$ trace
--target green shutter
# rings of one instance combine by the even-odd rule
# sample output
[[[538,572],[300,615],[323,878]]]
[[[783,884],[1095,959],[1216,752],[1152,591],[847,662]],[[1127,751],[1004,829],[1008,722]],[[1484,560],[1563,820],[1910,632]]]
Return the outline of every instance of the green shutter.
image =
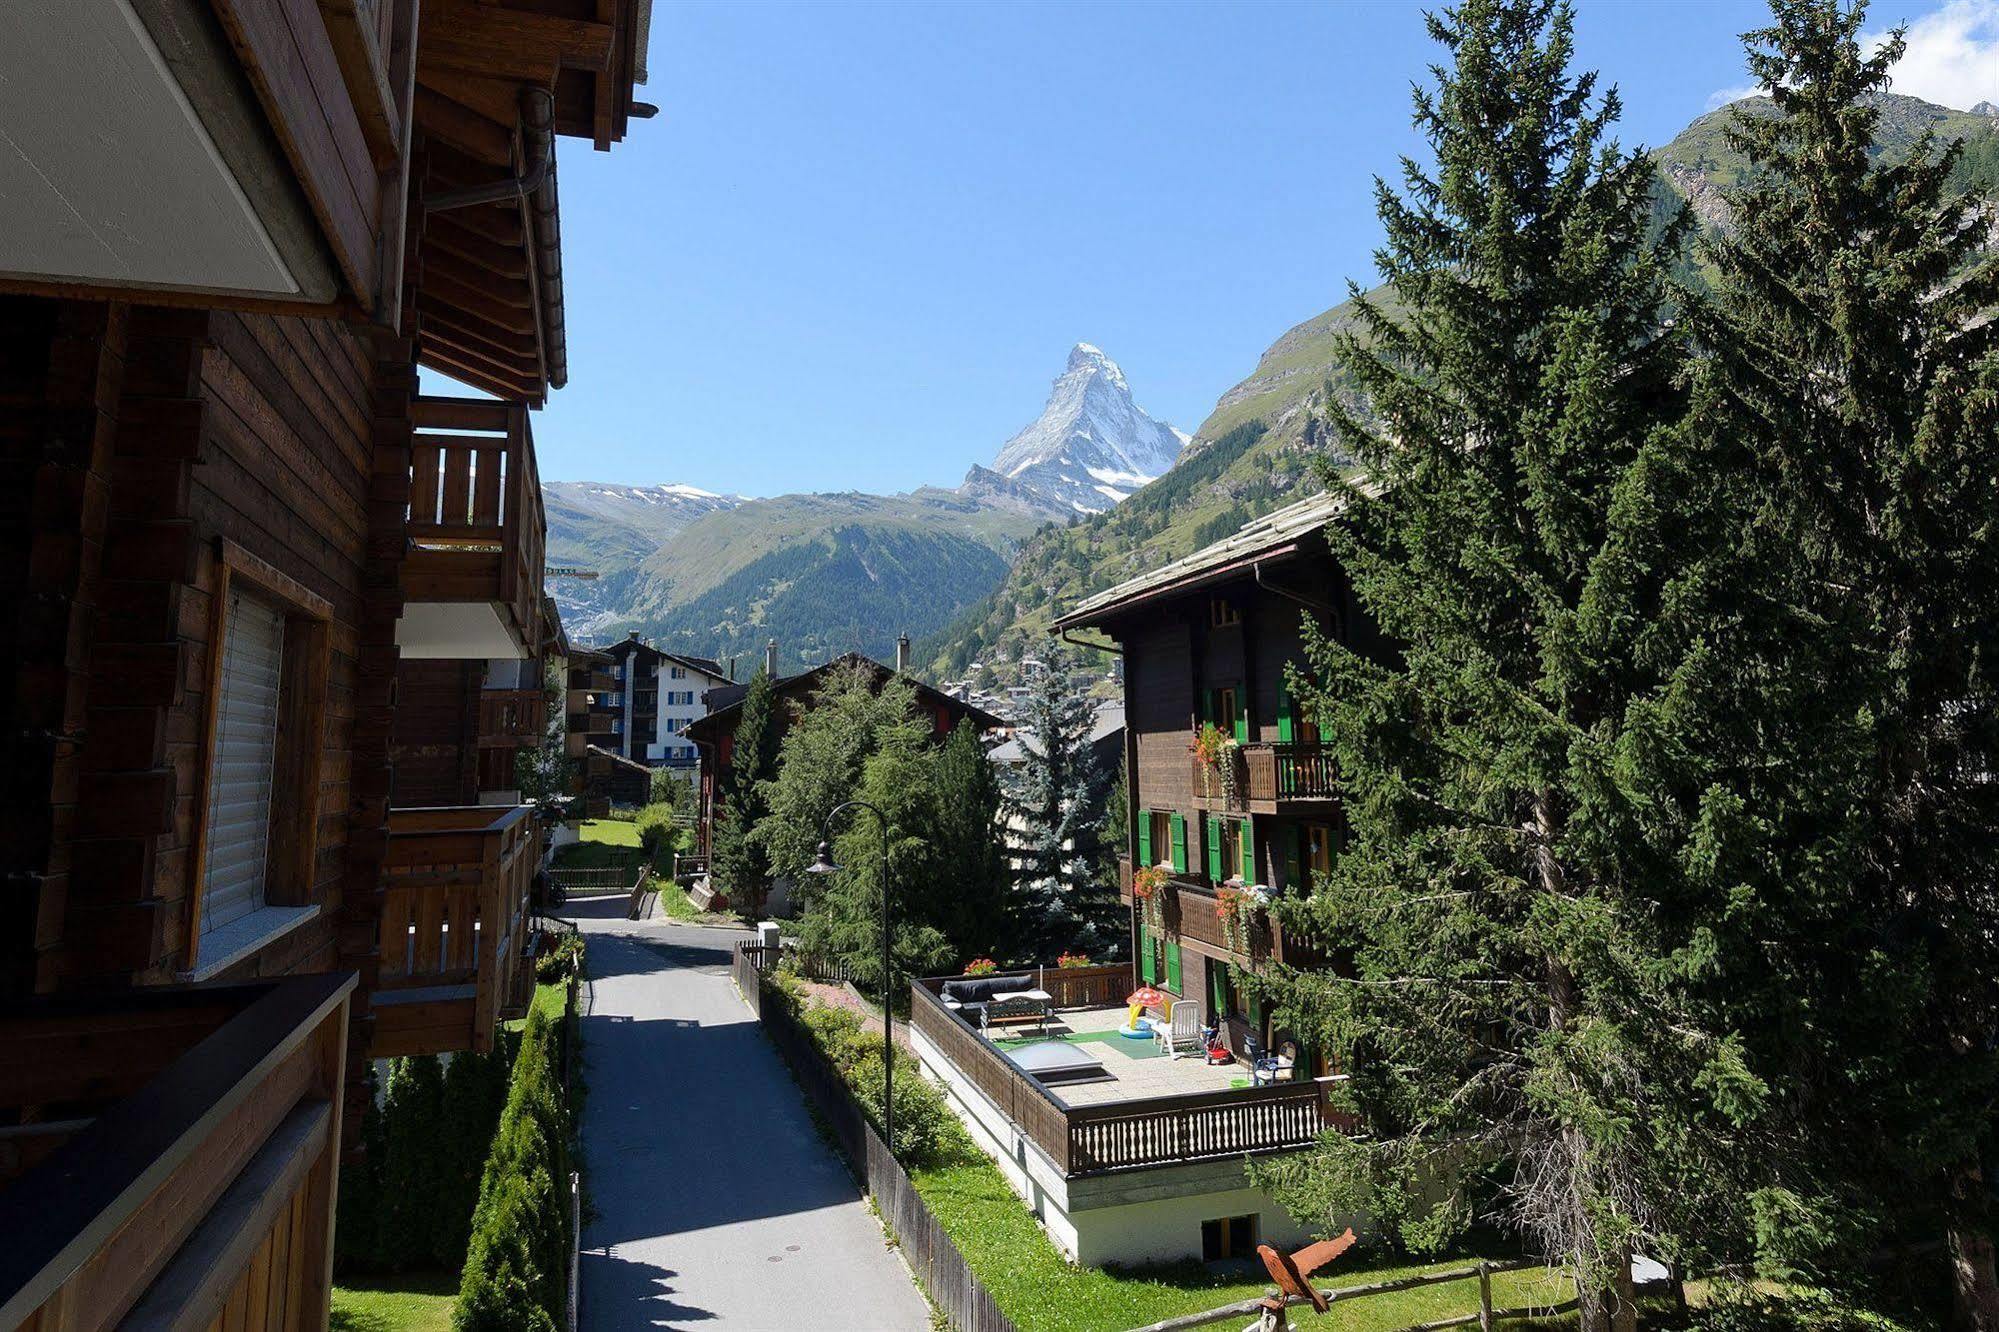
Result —
[[[1165,956],[1166,988],[1176,995],[1182,994],[1182,961],[1181,948],[1178,942],[1168,938],[1165,944]]]
[[[1172,866],[1175,873],[1185,874],[1188,868],[1186,838],[1186,822],[1183,815],[1174,812],[1170,817],[1171,857]]]
[[[1203,723],[1215,721],[1217,714],[1216,691],[1212,689],[1202,690],[1201,701],[1201,710],[1198,721]]]
[[[1246,685],[1238,683],[1236,687],[1237,706],[1234,721],[1234,738],[1241,743],[1248,743],[1250,739],[1249,701]]]
[[[1280,685],[1278,693],[1277,738],[1280,743],[1291,743],[1294,739],[1294,728],[1292,698],[1287,684]]]
[[[1142,922],[1138,927],[1138,948],[1141,980],[1147,984],[1155,983],[1157,979],[1154,955],[1148,930]]]
[[[1252,823],[1247,818],[1239,821],[1239,839],[1241,862],[1240,869],[1244,884],[1252,884],[1258,881],[1254,848]]]
[[[1226,969],[1222,964],[1210,960],[1206,967],[1209,1017],[1211,1021],[1219,1022],[1228,1012],[1227,998]]]
[[[1297,824],[1293,823],[1285,826],[1285,869],[1286,891],[1301,894],[1310,892],[1310,885],[1305,882],[1304,863],[1301,846],[1301,830]]]
[[[1216,816],[1210,815],[1206,818],[1205,839],[1208,877],[1213,882],[1220,883],[1225,877],[1222,866],[1221,820]]]
[[[1153,865],[1151,839],[1151,811],[1142,809],[1139,814],[1137,830],[1137,858],[1139,867],[1148,867]]]

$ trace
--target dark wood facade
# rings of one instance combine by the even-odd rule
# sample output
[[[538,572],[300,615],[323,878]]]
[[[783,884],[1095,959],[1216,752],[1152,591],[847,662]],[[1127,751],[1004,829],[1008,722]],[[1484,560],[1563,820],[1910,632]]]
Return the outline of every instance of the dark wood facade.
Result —
[[[1303,664],[1303,632],[1306,622],[1367,654],[1387,651],[1325,546],[1322,526],[1305,525],[1262,544],[1235,538],[1086,603],[1059,622],[1062,629],[1095,628],[1112,637],[1123,654],[1130,837],[1123,868],[1137,978],[1201,1003],[1204,1020],[1219,1023],[1239,1052],[1249,1034],[1267,1051],[1284,1042],[1239,983],[1237,973],[1273,959],[1295,965],[1319,965],[1327,960],[1303,940],[1289,939],[1268,913],[1246,919],[1224,908],[1228,891],[1256,885],[1277,896],[1309,893],[1314,868],[1329,869],[1345,834],[1336,771],[1311,722],[1289,696],[1286,669]],[[1132,869],[1149,865],[1164,871],[1167,883],[1153,914],[1131,896]],[[1214,763],[1196,752],[1195,737],[1209,723],[1236,742]]]
[[[0,1157],[0,1324],[99,1329],[126,1321],[275,1328],[325,1327],[337,1155],[354,1137],[377,1054],[482,1048],[523,987],[522,922],[540,840],[525,809],[463,807],[487,793],[482,755],[534,731],[531,705],[485,703],[486,656],[535,663],[546,648],[539,491],[525,411],[565,378],[552,136],[581,134],[603,149],[623,135],[644,34],[636,0],[425,0],[373,4],[160,0],[157,69],[108,64],[91,77],[178,79],[190,104],[287,173],[242,183],[301,290],[285,297],[157,278],[135,288],[57,271],[0,281],[0,452],[15,483],[0,491],[0,765],[0,1126],[31,1149]],[[416,632],[419,607],[469,602],[505,632],[500,651],[449,655]],[[418,396],[421,365],[501,395],[474,410]],[[226,894],[214,869],[253,843],[252,866]],[[475,563],[493,576],[476,587],[439,580]],[[452,470],[458,449],[505,459]],[[60,152],[59,133],[26,150]]]

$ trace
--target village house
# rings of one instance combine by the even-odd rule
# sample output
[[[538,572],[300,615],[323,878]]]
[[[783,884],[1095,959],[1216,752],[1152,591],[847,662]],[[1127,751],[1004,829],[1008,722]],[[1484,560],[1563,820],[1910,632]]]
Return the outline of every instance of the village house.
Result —
[[[690,778],[699,761],[697,747],[686,735],[687,727],[708,713],[707,694],[733,683],[723,667],[715,660],[664,651],[644,642],[635,630],[627,639],[602,650],[611,658],[618,687],[613,728],[616,752],[639,764],[683,770]]]
[[[327,1325],[336,1164],[369,1094],[371,1060],[391,1054],[490,1048],[498,1020],[526,998],[527,899],[541,834],[515,789],[512,755],[545,724],[542,672],[561,635],[543,588],[544,521],[529,413],[568,380],[557,183],[558,140],[609,150],[638,115],[649,11],[646,0],[423,0],[312,4],[230,0],[119,0],[18,8],[0,52],[10,148],[29,166],[0,197],[0,444],[17,480],[0,499],[1,698],[8,713],[0,879],[0,1326],[211,1325],[314,1329]]]
[[[923,979],[911,985],[913,1042],[924,1067],[1068,1257],[1087,1264],[1243,1257],[1258,1243],[1287,1244],[1303,1238],[1301,1226],[1244,1178],[1244,1157],[1302,1149],[1335,1122],[1326,1089],[1342,1075],[1330,1058],[1262,1013],[1241,979],[1272,960],[1311,966],[1325,961],[1306,941],[1287,937],[1264,905],[1273,896],[1308,892],[1312,873],[1330,868],[1343,836],[1338,784],[1330,758],[1286,687],[1285,667],[1302,662],[1302,625],[1308,620],[1364,653],[1383,649],[1325,545],[1337,501],[1318,495],[1272,513],[1223,540],[1087,599],[1056,620],[1056,631],[1097,630],[1122,654],[1129,841],[1121,870],[1134,962],[1117,966],[1045,967],[999,980],[1039,999],[1040,1019],[1030,1031],[985,1023],[985,1003],[958,979]],[[1127,998],[1147,990],[1148,1024],[1130,1029]],[[1210,1062],[1205,1034],[1212,1030],[1221,1062]]]

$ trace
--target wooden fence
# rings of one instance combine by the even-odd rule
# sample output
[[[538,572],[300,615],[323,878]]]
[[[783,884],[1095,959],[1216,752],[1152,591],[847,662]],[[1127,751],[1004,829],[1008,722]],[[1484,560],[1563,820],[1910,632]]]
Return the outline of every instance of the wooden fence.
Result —
[[[746,943],[739,945],[739,952],[747,958],[759,973],[767,974],[781,962],[789,963],[790,969],[803,979],[832,984],[844,984],[852,978],[845,965],[835,960],[823,959],[796,949]]]
[[[838,1072],[784,1005],[764,1002],[762,970],[752,952],[768,952],[758,945],[741,945],[736,952],[732,971],[747,1003],[758,1015],[760,1024],[820,1114],[872,1198],[912,1271],[933,1302],[958,1332],[1015,1332],[1015,1324],[1003,1313],[929,1209],[909,1177],[874,1130]]]
[[[633,850],[627,855],[618,856],[608,866],[583,868],[554,867],[548,871],[549,882],[569,897],[630,893],[635,874],[648,868],[643,852]]]
[[[1518,1260],[1499,1263],[1482,1262],[1466,1267],[1353,1286],[1323,1289],[1322,1293],[1332,1304],[1345,1304],[1365,1298],[1387,1295],[1424,1287],[1474,1280],[1478,1282],[1478,1311],[1414,1325],[1399,1332],[1440,1332],[1444,1329],[1474,1325],[1487,1332],[1500,1322],[1555,1316],[1576,1311],[1579,1302],[1574,1299],[1545,1307],[1494,1308],[1490,1279],[1495,1274],[1535,1267],[1531,1261]],[[1253,1299],[1148,1324],[1131,1332],[1177,1332],[1260,1315],[1260,1299]],[[1304,1302],[1294,1298],[1286,1302],[1295,1306]]]

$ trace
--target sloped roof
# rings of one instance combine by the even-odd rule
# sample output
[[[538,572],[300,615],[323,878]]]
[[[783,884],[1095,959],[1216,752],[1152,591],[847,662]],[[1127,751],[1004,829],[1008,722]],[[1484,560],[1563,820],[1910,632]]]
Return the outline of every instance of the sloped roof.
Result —
[[[709,712],[688,725],[683,734],[697,743],[712,743],[723,734],[732,730],[748,689],[747,683],[736,683],[709,690],[704,696]],[[800,673],[777,677],[773,685],[778,696],[793,696],[812,689],[827,672],[842,664],[861,663],[885,677],[898,674],[888,666],[855,652],[850,652]],[[934,704],[942,703],[962,713],[983,730],[1001,727],[1007,724],[1003,720],[966,701],[954,698],[912,677],[904,675],[924,702]]]
[[[1248,563],[1296,548],[1297,544],[1326,526],[1345,506],[1341,495],[1323,492],[1252,520],[1233,534],[1177,560],[1127,580],[1084,600],[1054,622],[1055,629],[1091,625],[1129,604],[1171,590],[1195,585],[1235,571]]]

